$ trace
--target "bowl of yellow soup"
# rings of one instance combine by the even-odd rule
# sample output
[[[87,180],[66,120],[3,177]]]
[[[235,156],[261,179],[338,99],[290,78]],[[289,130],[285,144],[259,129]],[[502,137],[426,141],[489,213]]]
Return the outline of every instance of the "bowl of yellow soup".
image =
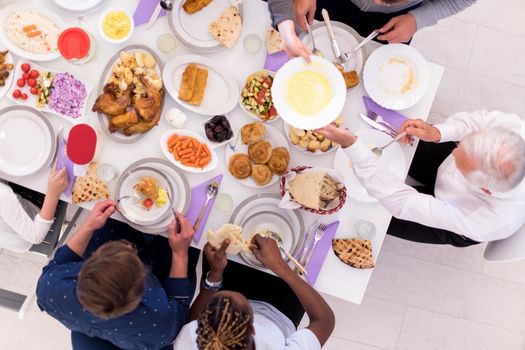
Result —
[[[99,31],[102,37],[107,41],[111,43],[121,43],[130,38],[134,30],[134,19],[125,9],[113,7],[103,12],[99,20]]]
[[[307,63],[303,58],[294,58],[288,62],[276,73],[271,91],[275,108],[284,121],[294,127],[309,130],[323,127],[333,122],[341,114],[346,98],[346,88],[344,80],[341,74],[333,64],[326,59],[311,55],[311,63]]]

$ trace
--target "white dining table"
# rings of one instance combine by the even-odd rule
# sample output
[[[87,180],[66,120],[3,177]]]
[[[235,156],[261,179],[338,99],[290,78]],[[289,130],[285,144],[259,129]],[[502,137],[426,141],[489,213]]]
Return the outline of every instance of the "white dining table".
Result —
[[[103,10],[112,6],[123,7],[133,13],[139,0],[108,0],[104,6],[96,12],[79,18],[60,13],[68,26],[80,26],[90,31],[96,40],[96,53],[92,61],[80,66],[70,64],[61,58],[50,62],[39,62],[41,66],[69,72],[97,86],[103,71],[110,58],[126,46],[134,44],[147,45],[158,54],[163,64],[177,56],[192,53],[179,44],[173,52],[167,54],[161,53],[155,45],[159,35],[170,32],[167,18],[161,16],[149,30],[143,25],[136,27],[133,35],[127,42],[120,44],[111,44],[104,41],[98,31],[98,19]],[[233,48],[204,55],[220,64],[228,74],[232,75],[241,87],[248,75],[263,68],[266,55],[265,45],[256,53],[247,53],[243,46],[243,39],[250,34],[257,34],[264,42],[265,34],[271,23],[267,3],[257,0],[244,1],[244,16],[241,36]],[[90,124],[98,131],[99,143],[96,154],[96,161],[113,165],[119,174],[134,161],[150,157],[164,158],[159,143],[160,135],[172,128],[162,116],[160,123],[136,143],[122,144],[106,138],[96,114],[89,110],[98,94],[94,91],[89,97],[87,113],[80,121]],[[379,203],[363,203],[349,198],[342,210],[332,216],[319,216],[301,211],[307,229],[318,219],[327,224],[339,219],[340,223],[336,237],[355,237],[354,223],[358,220],[366,220],[375,224],[377,232],[372,242],[374,259],[378,259],[391,216]],[[316,290],[352,303],[360,304],[374,269],[354,269],[342,263],[330,249],[315,285]],[[215,171],[203,174],[185,173],[191,188],[219,174],[225,174],[219,191],[231,195],[234,209],[244,198],[256,193],[279,193],[278,183],[263,189],[248,188],[241,184],[228,173],[223,148],[217,150],[220,161]],[[402,111],[407,117],[427,119],[443,73],[443,67],[429,61],[430,85],[423,99],[413,107]],[[362,84],[348,91],[343,113],[349,128],[354,131],[370,127],[359,119],[359,113],[365,112],[362,98],[366,93]],[[307,155],[291,147],[291,166],[305,165],[327,167],[332,167],[335,152],[319,156]],[[38,173],[21,178],[5,176],[5,179],[37,191],[46,193],[48,168]],[[238,129],[253,120],[237,106],[228,116],[234,128]],[[209,228],[215,229],[229,221],[231,213],[225,214],[214,209],[206,224],[205,231]],[[73,124],[64,118],[47,114],[56,132],[61,126],[65,137]],[[187,125],[188,129],[201,133],[201,122],[207,118],[186,110],[189,121]],[[402,145],[408,169],[416,148]],[[163,112],[172,107],[184,109],[167,95]],[[46,0],[29,2],[55,11]],[[0,106],[14,105],[4,96],[0,101]],[[204,234],[195,246],[201,249],[206,241]],[[284,131],[282,119],[271,124]],[[80,204],[85,209],[91,209],[95,203]],[[117,180],[109,183],[110,192],[114,190]],[[24,1],[7,0],[1,4],[20,3]],[[233,255],[232,260],[244,263],[240,258]],[[372,51],[378,44],[371,44],[367,48]],[[115,219],[124,220],[120,214],[114,214]],[[62,196],[62,200],[71,202],[71,198]]]

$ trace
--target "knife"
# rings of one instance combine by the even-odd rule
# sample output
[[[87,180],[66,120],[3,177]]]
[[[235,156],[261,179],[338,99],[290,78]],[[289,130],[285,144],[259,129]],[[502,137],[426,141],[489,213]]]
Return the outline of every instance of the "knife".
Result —
[[[341,53],[339,47],[335,38],[335,36],[328,12],[326,9],[322,9],[321,13],[328,31],[331,39],[331,44],[333,52],[336,58],[340,56]]]
[[[360,114],[361,119],[374,128],[387,134],[392,137],[396,137],[397,133],[383,125],[374,121],[365,115],[361,113]]]
[[[146,29],[150,29],[150,27],[154,24],[158,17],[162,9],[162,7],[160,1],[159,2],[153,12],[147,24],[146,25]]]

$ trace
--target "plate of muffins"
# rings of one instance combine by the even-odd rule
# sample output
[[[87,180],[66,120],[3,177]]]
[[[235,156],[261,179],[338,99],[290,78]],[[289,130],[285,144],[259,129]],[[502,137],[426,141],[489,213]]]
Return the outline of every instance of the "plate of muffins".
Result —
[[[233,177],[246,186],[254,188],[268,187],[276,183],[279,179],[288,169],[290,161],[290,152],[286,137],[276,128],[266,124],[255,122],[256,123],[246,124],[241,128],[239,138],[234,146],[227,147],[225,154],[228,167],[228,171]]]

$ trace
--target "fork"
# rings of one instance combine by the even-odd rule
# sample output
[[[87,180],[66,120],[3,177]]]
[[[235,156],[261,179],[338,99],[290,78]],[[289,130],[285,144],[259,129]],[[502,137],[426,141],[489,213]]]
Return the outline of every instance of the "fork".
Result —
[[[398,135],[399,134],[399,130],[394,126],[388,122],[383,119],[381,115],[380,115],[375,112],[371,111],[367,111],[367,116],[371,119],[375,121],[375,122],[384,126],[391,130],[395,135]]]
[[[303,266],[304,266],[306,269],[312,257],[316,247],[318,243],[322,238],[324,234],[327,227],[325,224],[320,224],[314,236],[314,242],[311,249],[309,251]]]
[[[379,34],[379,30],[375,30],[357,45],[352,51],[345,53],[342,54],[338,57],[337,57],[333,63],[337,65],[344,65],[350,58],[352,56],[361,48],[376,37]]]
[[[320,57],[324,57],[323,53],[316,47],[314,36],[310,26],[307,19],[305,18],[307,30],[310,37],[310,39],[312,42],[313,47],[313,51],[312,51],[314,55]]]

